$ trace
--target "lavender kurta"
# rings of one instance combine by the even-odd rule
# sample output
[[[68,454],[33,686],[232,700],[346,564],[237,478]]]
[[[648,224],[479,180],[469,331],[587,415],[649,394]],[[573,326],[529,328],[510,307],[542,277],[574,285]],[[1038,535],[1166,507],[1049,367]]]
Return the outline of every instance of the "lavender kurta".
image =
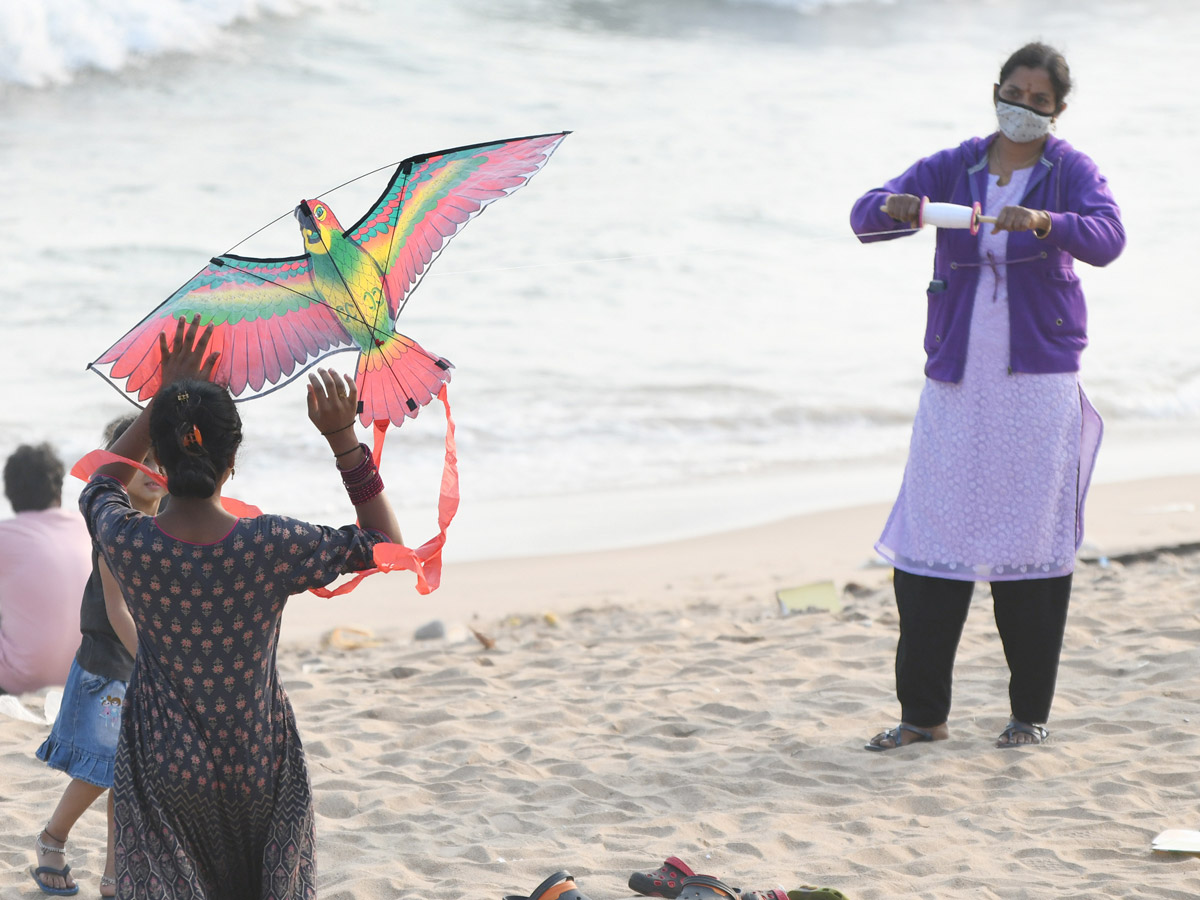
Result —
[[[915,419],[908,460],[899,496],[875,549],[897,568],[912,573],[952,579],[989,581],[1055,577],[1071,573],[1082,532],[1083,505],[1102,428],[1100,419],[1085,397],[1075,372],[1044,374],[1009,373],[1010,324],[1007,285],[1008,232],[993,235],[986,224],[978,234],[980,273],[972,314],[965,369],[961,383],[926,380]],[[994,216],[1006,205],[1020,205],[1031,170],[1016,171],[1008,185],[998,186],[996,176],[989,176],[984,214]]]

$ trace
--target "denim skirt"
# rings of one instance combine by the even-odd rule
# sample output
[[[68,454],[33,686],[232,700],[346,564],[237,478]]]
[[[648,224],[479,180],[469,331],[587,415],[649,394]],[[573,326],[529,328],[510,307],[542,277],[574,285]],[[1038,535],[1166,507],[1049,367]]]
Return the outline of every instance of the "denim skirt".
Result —
[[[75,778],[103,788],[110,788],[113,783],[114,762],[119,738],[121,714],[127,685],[125,681],[109,679],[86,671],[73,661],[67,679],[60,708],[50,735],[37,751],[37,758]]]

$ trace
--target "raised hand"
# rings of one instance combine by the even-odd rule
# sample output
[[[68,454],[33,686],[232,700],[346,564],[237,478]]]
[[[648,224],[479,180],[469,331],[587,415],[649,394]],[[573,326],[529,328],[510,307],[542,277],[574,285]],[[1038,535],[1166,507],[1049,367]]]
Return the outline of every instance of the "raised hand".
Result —
[[[353,429],[357,413],[357,394],[354,379],[323,368],[309,373],[309,384],[307,394],[309,418],[322,434],[331,438],[344,432],[357,443]]]
[[[162,385],[166,386],[180,380],[191,378],[208,381],[212,381],[212,374],[219,359],[220,353],[206,354],[213,332],[212,323],[202,329],[200,324],[201,315],[197,313],[189,324],[184,316],[179,318],[174,336],[169,346],[165,332],[159,333],[159,346],[162,362]]]

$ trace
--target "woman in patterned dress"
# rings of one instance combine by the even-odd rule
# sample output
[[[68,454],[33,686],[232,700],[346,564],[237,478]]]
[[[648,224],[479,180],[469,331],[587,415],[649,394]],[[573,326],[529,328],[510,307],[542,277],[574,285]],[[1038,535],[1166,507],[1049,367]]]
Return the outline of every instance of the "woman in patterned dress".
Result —
[[[1048,132],[1065,109],[1071,74],[1061,53],[1035,42],[1018,50],[1004,64],[992,93],[1000,131],[919,160],[906,172],[856,201],[851,224],[864,242],[908,235],[920,221],[923,199],[978,207],[997,221],[978,230],[939,228],[927,305],[925,386],[920,401],[901,490],[876,548],[895,567],[894,584],[901,625],[895,666],[901,723],[873,737],[865,749],[881,750],[948,737],[953,663],[976,580],[991,582],[996,622],[1009,666],[1011,718],[997,742],[1000,747],[1044,742],[1060,657],[1076,551],[1082,538],[1083,504],[1102,427],[1078,380],[1080,354],[1087,342],[1086,306],[1073,260],[1104,266],[1119,255],[1126,241],[1119,210],[1093,160]]]
[[[343,573],[372,568],[374,545],[400,539],[400,532],[371,457],[355,435],[355,383],[324,369],[309,375],[308,417],[327,440],[361,525],[334,529],[273,515],[239,519],[223,510],[220,497],[242,437],[240,419],[227,390],[210,382],[217,355],[206,353],[212,327],[201,330],[198,316],[190,324],[181,319],[170,347],[160,339],[164,387],[112,448],[125,459],[142,459],[151,446],[167,476],[170,504],[157,519],[133,510],[123,486],[136,470],[120,463],[101,467],[80,496],[80,506],[99,549],[122,590],[138,627],[138,651],[126,698],[114,781],[117,897],[183,900],[278,900],[316,896],[311,789],[293,714],[277,675],[275,659],[282,610],[289,595],[329,583]]]

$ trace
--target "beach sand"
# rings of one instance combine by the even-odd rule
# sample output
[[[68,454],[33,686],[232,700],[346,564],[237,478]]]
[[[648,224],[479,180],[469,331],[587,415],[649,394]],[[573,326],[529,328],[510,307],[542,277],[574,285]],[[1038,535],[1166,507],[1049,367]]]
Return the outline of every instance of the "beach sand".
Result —
[[[1167,828],[1200,828],[1195,782],[1200,742],[1200,486],[1199,476],[1096,486],[1089,501],[1088,537],[1077,574],[1048,746],[1000,751],[992,743],[1007,720],[1006,667],[982,586],[959,649],[951,740],[880,754],[862,752],[863,740],[896,720],[892,666],[897,632],[889,569],[869,564],[886,505],[827,512],[722,535],[632,550],[448,565],[440,592],[420,598],[407,575],[375,577],[347,599],[296,599],[288,609],[279,664],[305,741],[316,804],[321,897],[330,900],[497,898],[528,893],[551,872],[569,868],[591,900],[628,897],[627,876],[677,854],[696,869],[750,890],[813,883],[836,887],[852,898],[1200,897],[1200,858],[1154,856],[1150,839]],[[27,874],[32,842],[64,783],[32,755],[49,726],[0,717],[0,896],[39,896]],[[93,896],[103,857],[104,820],[98,805],[72,834],[70,859],[84,896]],[[842,609],[781,616],[775,590],[828,579],[835,583]],[[381,644],[338,650],[324,638],[336,627],[368,629]],[[446,623],[446,639],[413,642],[412,629],[435,618]],[[29,710],[39,711],[45,691],[20,698]],[[496,643],[488,650],[470,628]]]

